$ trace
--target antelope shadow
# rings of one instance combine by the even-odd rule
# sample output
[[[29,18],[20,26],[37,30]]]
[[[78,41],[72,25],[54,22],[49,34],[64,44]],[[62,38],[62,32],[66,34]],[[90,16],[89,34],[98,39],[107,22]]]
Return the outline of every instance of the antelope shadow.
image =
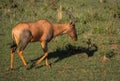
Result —
[[[66,48],[57,48],[56,51],[49,53],[48,59],[53,58],[58,58],[55,62],[55,63],[68,57],[70,57],[77,54],[81,54],[86,53],[88,56],[89,57],[93,56],[94,54],[98,49],[98,48],[95,44],[91,47],[84,47],[78,46],[74,46],[70,44],[69,44],[64,47]]]
[[[57,48],[54,52],[50,52],[48,56],[48,59],[55,58],[57,58],[57,60],[52,63],[56,63],[68,57],[70,57],[77,54],[81,54],[85,53],[89,56],[87,57],[92,57],[98,49],[97,45],[93,44],[93,45],[89,47],[88,45],[88,47],[76,46],[70,45],[72,44],[67,44],[65,47],[61,48]],[[30,61],[34,64],[36,60],[37,61],[39,58],[41,57],[37,58]],[[43,66],[42,64],[42,66],[38,66],[37,68],[39,68]],[[52,64],[51,62],[50,66]],[[32,68],[34,67],[29,67]]]

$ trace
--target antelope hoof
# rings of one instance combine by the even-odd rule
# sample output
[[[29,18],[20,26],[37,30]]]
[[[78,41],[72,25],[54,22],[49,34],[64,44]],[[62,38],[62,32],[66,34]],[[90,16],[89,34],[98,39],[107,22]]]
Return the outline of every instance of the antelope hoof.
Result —
[[[46,65],[50,70],[51,66],[52,65],[47,64],[49,65]]]
[[[10,70],[14,70],[14,68],[10,68]]]
[[[25,67],[26,68],[28,68],[26,64]]]

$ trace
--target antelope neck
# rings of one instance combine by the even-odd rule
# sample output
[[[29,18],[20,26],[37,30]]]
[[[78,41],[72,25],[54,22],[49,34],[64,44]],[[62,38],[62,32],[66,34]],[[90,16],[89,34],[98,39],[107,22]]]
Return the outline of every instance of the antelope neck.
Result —
[[[53,24],[54,36],[55,37],[59,35],[64,34],[64,33],[66,30],[66,24]]]

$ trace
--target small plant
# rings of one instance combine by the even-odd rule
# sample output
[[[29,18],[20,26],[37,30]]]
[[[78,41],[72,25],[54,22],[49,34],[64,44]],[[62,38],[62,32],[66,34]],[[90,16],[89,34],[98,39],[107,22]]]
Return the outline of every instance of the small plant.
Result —
[[[116,52],[115,54],[114,50],[112,50],[108,52],[107,51],[106,56],[107,58],[111,58],[115,56]]]

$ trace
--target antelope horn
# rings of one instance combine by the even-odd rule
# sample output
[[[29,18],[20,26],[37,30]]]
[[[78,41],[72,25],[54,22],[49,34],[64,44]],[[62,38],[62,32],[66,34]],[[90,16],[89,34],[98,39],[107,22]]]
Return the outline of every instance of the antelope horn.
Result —
[[[71,12],[67,10],[66,9],[66,14],[70,16],[68,17],[72,20],[70,20],[71,23],[75,23],[75,19]]]

